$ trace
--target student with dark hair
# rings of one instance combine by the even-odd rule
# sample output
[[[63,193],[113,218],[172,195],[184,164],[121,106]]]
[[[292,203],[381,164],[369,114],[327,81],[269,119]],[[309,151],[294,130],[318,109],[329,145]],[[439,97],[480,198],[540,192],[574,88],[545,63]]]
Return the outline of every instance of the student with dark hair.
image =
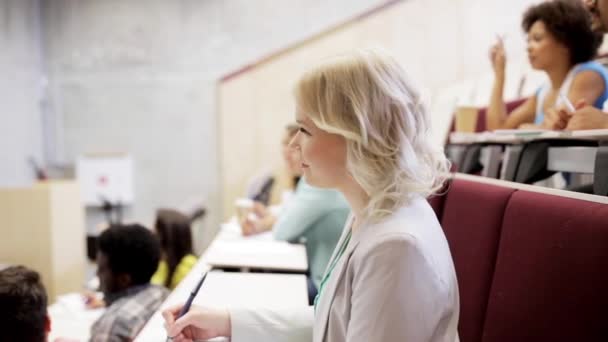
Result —
[[[100,283],[100,289],[103,293],[107,308],[105,312],[94,324],[91,331],[91,341],[129,341],[133,339],[147,321],[159,307],[169,292],[163,287],[150,284],[150,279],[157,267],[160,259],[160,248],[158,240],[151,231],[140,225],[132,224],[130,225],[118,225],[110,227],[101,234],[98,240],[97,273]]]
[[[576,99],[574,103],[576,111],[570,112],[565,109],[561,109],[558,114],[558,118],[563,121],[567,121],[567,125],[564,129],[571,130],[600,129],[608,129],[608,102],[605,102],[602,107],[595,106],[587,102],[583,99]],[[608,32],[608,0],[585,0],[585,3],[591,15],[592,29],[598,33],[603,34]],[[586,192],[592,191],[592,186],[587,186]]]
[[[0,341],[7,341],[32,342],[42,342],[47,340],[47,336],[50,331],[50,321],[47,311],[47,295],[38,273],[22,266],[13,266],[0,271]]]
[[[550,81],[536,91],[537,92],[508,116],[503,96],[505,78],[506,58],[502,38],[491,49],[490,56],[495,76],[495,80],[487,116],[488,129],[537,127],[548,129],[564,129],[568,123],[559,114],[559,109],[566,106],[561,98],[566,97],[573,103],[582,100],[600,109],[608,98],[608,73],[602,65],[592,60],[596,55],[603,36],[592,30],[591,16],[579,0],[553,0],[530,6],[523,16],[522,27],[529,37],[527,50],[530,63],[534,69],[545,71]]]
[[[151,282],[155,284],[164,286],[170,289],[174,289],[189,272],[196,263],[197,259],[193,252],[191,226],[190,218],[177,211],[169,209],[158,209],[155,225],[155,232],[159,238],[161,250],[161,259],[156,272],[153,276]]]

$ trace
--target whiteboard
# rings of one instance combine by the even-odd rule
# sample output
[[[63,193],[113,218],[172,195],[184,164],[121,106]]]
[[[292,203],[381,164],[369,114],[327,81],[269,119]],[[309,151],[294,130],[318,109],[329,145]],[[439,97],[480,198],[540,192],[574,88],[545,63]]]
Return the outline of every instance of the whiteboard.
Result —
[[[103,198],[114,204],[128,205],[133,203],[134,199],[133,178],[133,163],[132,158],[128,155],[121,154],[119,155],[88,155],[82,156],[77,160],[76,176],[80,185],[81,193],[81,197],[86,206],[103,206]]]

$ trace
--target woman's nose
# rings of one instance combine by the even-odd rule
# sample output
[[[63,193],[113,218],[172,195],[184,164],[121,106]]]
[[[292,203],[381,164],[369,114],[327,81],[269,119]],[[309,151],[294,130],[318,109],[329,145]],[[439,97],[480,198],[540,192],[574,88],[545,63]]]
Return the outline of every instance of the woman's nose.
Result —
[[[299,141],[301,133],[301,132],[298,131],[291,140],[288,145],[288,148],[291,149],[299,149]]]

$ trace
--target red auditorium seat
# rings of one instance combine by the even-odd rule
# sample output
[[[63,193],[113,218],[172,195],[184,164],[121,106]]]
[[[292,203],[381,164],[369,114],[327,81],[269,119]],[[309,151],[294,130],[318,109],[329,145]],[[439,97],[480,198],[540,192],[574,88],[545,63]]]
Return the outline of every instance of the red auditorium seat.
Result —
[[[488,181],[478,177],[457,175],[452,181],[447,194],[429,199],[441,222],[452,252],[459,284],[461,308],[459,327],[460,342],[503,342],[608,341],[608,246],[608,204],[594,196],[586,197],[590,200],[567,198],[567,192],[556,191],[552,194],[534,192],[530,186],[500,181]]]
[[[498,244],[502,223],[502,217],[509,199],[515,190],[501,187],[490,187],[485,184],[468,181],[454,180],[446,197],[443,210],[442,225],[450,246],[458,278],[461,310],[459,329],[461,341],[472,342],[480,342],[481,338],[490,288],[493,276]]]
[[[512,197],[505,213],[493,283],[486,316],[483,340],[495,342],[527,341],[542,342],[569,341],[608,341],[608,205],[518,190]]]

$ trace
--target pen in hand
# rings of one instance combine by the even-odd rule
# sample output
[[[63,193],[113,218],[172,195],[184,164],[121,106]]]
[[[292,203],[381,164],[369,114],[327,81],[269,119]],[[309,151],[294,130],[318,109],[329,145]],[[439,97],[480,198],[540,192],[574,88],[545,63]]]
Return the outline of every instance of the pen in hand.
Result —
[[[559,93],[559,96],[561,100],[564,104],[570,113],[574,113],[576,110],[572,103],[570,101],[563,93]]]
[[[201,279],[200,280],[190,294],[188,299],[180,311],[178,315],[175,319],[176,320],[183,316],[184,315],[188,312],[191,306],[193,301],[201,287],[207,276],[208,272],[205,272]],[[170,341],[172,338],[168,336],[166,341]]]
[[[208,273],[209,272],[205,272],[203,276],[191,293],[188,299],[176,319],[178,319],[184,315],[188,312],[191,306],[193,301],[201,287]]]

